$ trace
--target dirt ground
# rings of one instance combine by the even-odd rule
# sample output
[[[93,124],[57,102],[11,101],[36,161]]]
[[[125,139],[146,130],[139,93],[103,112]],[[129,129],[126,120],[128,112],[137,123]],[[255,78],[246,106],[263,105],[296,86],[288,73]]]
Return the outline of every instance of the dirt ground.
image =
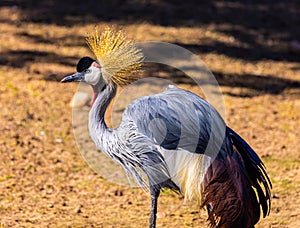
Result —
[[[77,84],[62,84],[58,81],[65,75],[74,72],[76,63],[80,57],[91,54],[85,44],[84,36],[96,26],[103,28],[107,25],[113,25],[126,31],[128,36],[138,41],[163,41],[177,44],[197,54],[215,75],[224,97],[226,106],[226,122],[250,143],[264,161],[273,184],[271,214],[266,218],[260,220],[257,227],[291,228],[300,227],[300,57],[300,53],[290,46],[291,42],[300,38],[299,29],[300,8],[296,0],[285,3],[275,1],[272,6],[260,1],[205,1],[201,5],[194,1],[186,1],[183,7],[179,1],[112,1],[105,5],[105,1],[22,1],[2,0],[0,6],[0,110],[0,227],[147,227],[150,203],[149,195],[141,190],[113,183],[101,177],[86,164],[78,149],[72,127],[72,112],[70,101],[78,88]],[[206,212],[200,209],[192,202],[184,204],[182,197],[167,191],[161,195],[159,202],[157,227],[207,227]],[[165,78],[184,88],[197,92],[198,88],[194,85],[180,72],[162,65],[145,66],[145,76],[157,76]]]

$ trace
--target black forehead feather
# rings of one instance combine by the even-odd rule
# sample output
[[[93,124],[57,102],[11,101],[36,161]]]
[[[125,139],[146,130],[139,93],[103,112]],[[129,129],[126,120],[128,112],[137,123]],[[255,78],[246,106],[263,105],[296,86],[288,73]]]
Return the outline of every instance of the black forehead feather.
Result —
[[[82,58],[81,58],[77,64],[76,68],[77,72],[81,72],[85,70],[91,66],[91,64],[96,60],[94,60],[91,58],[87,56]]]

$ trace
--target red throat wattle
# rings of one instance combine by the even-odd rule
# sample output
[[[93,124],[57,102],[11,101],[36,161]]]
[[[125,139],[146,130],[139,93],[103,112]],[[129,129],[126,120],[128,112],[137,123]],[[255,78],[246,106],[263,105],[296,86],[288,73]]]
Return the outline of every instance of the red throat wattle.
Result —
[[[91,109],[97,97],[99,92],[94,91],[94,94],[93,99],[91,103],[90,107]]]

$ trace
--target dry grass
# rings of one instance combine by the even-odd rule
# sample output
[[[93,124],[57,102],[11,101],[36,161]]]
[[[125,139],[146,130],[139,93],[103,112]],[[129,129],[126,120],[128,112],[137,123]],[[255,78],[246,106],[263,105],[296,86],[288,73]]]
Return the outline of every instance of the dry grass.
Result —
[[[0,227],[140,227],[147,226],[148,218],[149,196],[140,190],[114,184],[102,179],[89,168],[82,158],[77,148],[72,129],[72,115],[69,103],[77,88],[77,84],[67,85],[60,84],[58,80],[67,74],[73,72],[77,60],[82,56],[91,54],[84,43],[83,36],[94,27],[93,23],[69,26],[20,21],[22,13],[18,8],[2,6],[0,10],[1,19],[0,54],[0,130],[2,134],[0,141]],[[215,74],[224,95],[227,111],[226,122],[248,141],[263,159],[274,185],[271,215],[260,221],[257,227],[300,227],[300,146],[299,141],[300,135],[300,70],[298,61],[266,59],[262,58],[255,61],[224,54],[220,51],[205,51],[197,45],[214,45],[219,42],[230,46],[245,47],[249,46],[224,32],[214,25],[205,25],[201,27],[173,26],[152,25],[146,22],[122,26],[129,36],[139,41],[156,40],[177,43],[197,53]],[[180,197],[168,192],[160,196],[158,227],[206,227],[206,213],[192,204],[184,205]],[[172,71],[167,70],[160,74],[171,80]],[[179,85],[196,92],[197,87],[188,84]],[[278,40],[277,44],[286,49],[286,44]],[[229,29],[230,25],[222,25],[223,31]],[[158,69],[154,67],[149,70],[154,74]],[[105,23],[98,23],[104,27]]]

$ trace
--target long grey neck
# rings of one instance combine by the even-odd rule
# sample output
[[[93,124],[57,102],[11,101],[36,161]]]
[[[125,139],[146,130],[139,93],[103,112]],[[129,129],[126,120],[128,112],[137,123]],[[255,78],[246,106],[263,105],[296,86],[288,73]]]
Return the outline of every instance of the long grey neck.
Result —
[[[115,84],[111,84],[100,87],[95,86],[93,89],[94,89],[94,98],[91,109],[89,113],[89,131],[91,136],[93,140],[100,149],[105,150],[104,141],[111,135],[112,131],[110,128],[108,128],[105,122],[104,117],[106,111],[108,106],[116,94],[116,92],[117,88]]]

